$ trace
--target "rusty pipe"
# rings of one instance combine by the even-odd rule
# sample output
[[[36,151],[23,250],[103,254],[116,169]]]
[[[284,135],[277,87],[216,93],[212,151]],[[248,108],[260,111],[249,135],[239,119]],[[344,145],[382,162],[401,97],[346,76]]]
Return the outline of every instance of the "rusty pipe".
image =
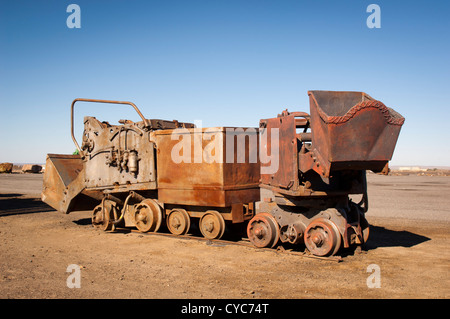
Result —
[[[297,134],[297,138],[302,142],[311,142],[312,140],[312,133],[308,132],[309,133],[301,133]]]
[[[117,220],[113,221],[112,220],[112,224],[117,225],[124,217],[125,213],[128,208],[128,203],[130,199],[135,199],[141,201],[145,200],[145,197],[133,191],[132,190],[126,198],[121,211],[121,215]],[[113,199],[112,197],[111,199]]]
[[[111,194],[106,194],[105,196],[105,200],[106,199],[110,200],[120,205],[124,205],[124,202],[119,198]]]
[[[114,225],[117,225],[123,218],[127,209],[128,205],[128,203],[129,199],[133,197],[133,192],[130,192],[130,193],[126,198],[123,206],[121,212],[121,216],[116,220],[110,222]]]
[[[309,114],[305,112],[289,112],[289,115],[293,115],[295,117],[303,117],[307,119],[308,119],[310,118],[310,114]]]

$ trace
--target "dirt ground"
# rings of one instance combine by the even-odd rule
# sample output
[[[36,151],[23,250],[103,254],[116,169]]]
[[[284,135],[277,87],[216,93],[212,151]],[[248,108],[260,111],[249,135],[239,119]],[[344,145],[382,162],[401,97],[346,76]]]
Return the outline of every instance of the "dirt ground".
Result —
[[[66,215],[56,212],[38,199],[42,186],[42,174],[0,174],[0,298],[162,298],[201,298],[254,299],[341,298],[450,298],[450,267],[450,176],[390,176],[368,175],[370,204],[367,218],[371,226],[369,241],[360,253],[343,254],[342,262],[327,261],[230,244],[214,244],[194,239],[181,239],[158,235],[144,235],[134,232],[104,232],[94,229],[90,223],[90,212],[76,212]],[[80,288],[68,288],[67,280],[71,273],[66,269],[73,264],[80,268]],[[373,267],[379,269],[379,288],[369,287],[376,272]]]

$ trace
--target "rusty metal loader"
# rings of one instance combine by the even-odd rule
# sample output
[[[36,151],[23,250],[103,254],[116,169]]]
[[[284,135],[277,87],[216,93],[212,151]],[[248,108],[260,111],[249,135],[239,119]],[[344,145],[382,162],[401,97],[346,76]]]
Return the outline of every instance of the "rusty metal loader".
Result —
[[[219,238],[224,234],[226,222],[235,223],[242,223],[254,216],[254,203],[259,200],[259,162],[241,163],[226,161],[226,133],[228,128],[196,128],[193,124],[173,121],[146,119],[133,103],[107,100],[75,99],[71,105],[72,137],[80,155],[48,154],[42,194],[42,200],[60,212],[67,213],[76,210],[93,209],[92,224],[107,231],[119,226],[134,227],[143,232],[156,232],[165,223],[170,232],[176,235],[181,235],[189,232],[191,220],[198,219],[200,232],[207,238],[212,239]],[[84,129],[81,148],[74,135],[73,116],[74,106],[78,102],[110,103],[131,105],[143,120],[137,123],[127,120],[119,120],[120,125],[112,125],[88,116],[84,117]],[[203,157],[212,141],[214,148],[211,156]],[[257,153],[257,145],[247,147],[246,154]],[[187,144],[182,147],[185,140]]]
[[[275,118],[260,120],[259,128],[216,127],[212,128],[199,128],[191,123],[150,119],[146,119],[134,103],[108,100],[76,99],[71,104],[71,133],[79,155],[48,154],[44,176],[42,200],[60,212],[67,213],[76,210],[92,210],[92,223],[97,229],[112,230],[118,227],[135,227],[142,232],[156,232],[164,225],[174,235],[183,235],[190,231],[192,221],[196,222],[200,231],[206,239],[220,239],[229,224],[242,226],[252,244],[258,247],[275,247],[279,242],[304,245],[315,256],[328,256],[336,254],[341,249],[363,244],[368,240],[369,225],[365,217],[368,205],[366,169],[386,174],[404,119],[400,114],[362,92],[310,91],[310,113],[284,111]],[[121,119],[117,126],[86,115],[81,147],[74,136],[73,113],[76,102],[125,104],[133,107],[142,119],[139,123]],[[263,156],[270,154],[272,159],[269,163]],[[361,196],[355,203],[354,196]]]
[[[311,253],[318,256],[334,255],[341,248],[364,244],[369,238],[369,225],[365,217],[368,205],[366,170],[387,174],[388,169],[404,118],[392,109],[362,92],[309,91],[310,113],[284,111],[277,117],[260,121],[260,133],[264,148],[270,151],[274,144],[280,154],[279,169],[273,174],[261,174],[261,187],[270,191],[269,196],[263,203],[264,214],[258,214],[250,221],[247,229],[250,240],[260,247],[273,246],[279,240],[293,244],[304,243]],[[277,130],[279,135],[278,141],[273,144],[271,140],[272,130]],[[361,196],[357,203],[352,201],[352,196]],[[267,164],[261,163],[262,168]]]

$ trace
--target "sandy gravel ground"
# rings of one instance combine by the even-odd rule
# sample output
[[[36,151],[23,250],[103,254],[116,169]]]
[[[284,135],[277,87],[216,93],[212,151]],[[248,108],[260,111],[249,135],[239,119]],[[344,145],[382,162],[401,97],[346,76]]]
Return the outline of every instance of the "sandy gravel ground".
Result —
[[[42,185],[42,175],[26,174],[0,175],[0,298],[221,298],[246,299],[276,298],[450,298],[450,234],[450,176],[390,176],[368,175],[370,204],[367,219],[372,224],[370,239],[361,253],[344,254],[342,263],[326,261],[236,245],[214,244],[193,239],[181,239],[158,235],[144,235],[133,232],[104,232],[93,229],[90,223],[90,212],[77,212],[65,215],[56,212],[38,199]],[[80,288],[68,288],[67,281],[72,272],[66,271],[71,264],[80,268]],[[378,282],[380,287],[370,287]]]

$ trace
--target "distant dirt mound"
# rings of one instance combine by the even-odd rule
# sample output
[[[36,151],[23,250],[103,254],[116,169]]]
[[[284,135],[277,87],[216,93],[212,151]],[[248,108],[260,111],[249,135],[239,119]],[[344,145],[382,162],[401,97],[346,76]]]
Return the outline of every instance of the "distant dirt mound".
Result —
[[[11,173],[13,168],[13,163],[0,163],[0,173]]]
[[[22,172],[27,173],[37,173],[41,172],[42,168],[42,166],[38,165],[28,164],[24,164],[22,168]]]

